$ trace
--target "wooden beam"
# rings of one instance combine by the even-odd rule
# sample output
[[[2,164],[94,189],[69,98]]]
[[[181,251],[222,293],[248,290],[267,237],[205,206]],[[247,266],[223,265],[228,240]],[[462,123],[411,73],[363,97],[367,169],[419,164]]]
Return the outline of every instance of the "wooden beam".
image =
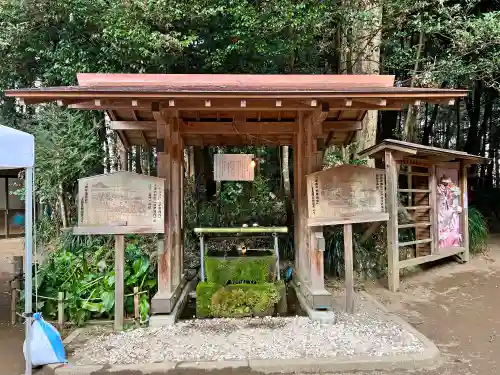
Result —
[[[155,121],[110,121],[110,129],[115,130],[128,130],[147,131],[156,130],[157,122]]]
[[[220,122],[216,121],[210,122],[198,122],[188,121],[181,124],[180,129],[181,134],[186,135],[240,135],[253,134],[257,135],[274,134],[293,134],[298,132],[298,124],[294,122],[247,122],[243,121],[225,122]]]
[[[313,112],[311,119],[313,128],[313,135],[320,135],[322,132],[322,124],[327,118],[329,113],[330,107],[329,109],[329,104],[325,102],[321,103],[321,108]]]
[[[356,99],[356,102],[366,104],[374,105],[378,107],[386,107],[387,105],[387,100],[385,99],[373,99],[375,98],[369,99],[370,98],[364,99],[364,98],[362,99]]]

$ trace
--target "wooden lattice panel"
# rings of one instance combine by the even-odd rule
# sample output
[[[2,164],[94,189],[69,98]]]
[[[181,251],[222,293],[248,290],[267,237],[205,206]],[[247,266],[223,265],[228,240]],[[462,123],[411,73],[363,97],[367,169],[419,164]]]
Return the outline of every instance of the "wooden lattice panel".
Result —
[[[333,168],[307,175],[308,191],[308,222],[309,226],[322,225],[327,225],[388,220],[388,215],[386,211],[386,193],[385,170],[353,165],[342,165]]]
[[[162,233],[164,229],[164,179],[123,171],[79,179],[78,222],[78,227],[124,227],[124,232],[134,233],[134,228],[140,233]]]

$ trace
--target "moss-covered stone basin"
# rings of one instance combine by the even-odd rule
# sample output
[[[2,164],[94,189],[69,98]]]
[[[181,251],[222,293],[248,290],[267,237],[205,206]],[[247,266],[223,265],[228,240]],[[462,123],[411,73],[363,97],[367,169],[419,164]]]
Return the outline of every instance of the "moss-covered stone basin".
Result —
[[[244,255],[239,255],[235,250],[226,253],[222,252],[207,252],[205,259],[205,269],[206,281],[212,283],[219,285],[236,284],[256,284],[273,282],[276,277],[276,257],[272,251],[254,251],[250,250]]]
[[[282,282],[257,284],[232,284],[223,286],[219,284],[208,282],[200,282],[197,287],[196,292],[196,315],[198,318],[211,317],[235,317],[272,315],[276,306],[283,294],[284,285]]]

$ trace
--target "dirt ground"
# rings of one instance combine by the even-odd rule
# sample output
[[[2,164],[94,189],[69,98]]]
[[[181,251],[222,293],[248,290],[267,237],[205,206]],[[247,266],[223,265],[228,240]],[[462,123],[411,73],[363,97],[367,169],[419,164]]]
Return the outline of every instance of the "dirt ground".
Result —
[[[398,314],[434,342],[441,351],[442,357],[440,365],[435,368],[417,372],[423,375],[491,375],[499,373],[500,355],[500,236],[492,236],[490,243],[490,250],[487,254],[473,258],[469,264],[462,265],[454,262],[445,261],[413,276],[405,278],[400,293],[392,293],[379,285],[367,285],[367,291],[373,295],[392,312]]]
[[[24,359],[22,349],[24,334],[23,328],[21,324],[14,326],[10,326],[10,301],[9,296],[5,294],[9,287],[8,282],[12,277],[13,266],[12,261],[13,256],[18,255],[22,255],[24,250],[24,244],[21,238],[6,239],[0,240],[0,375],[17,375],[23,373],[24,367]]]
[[[459,264],[451,260],[444,261],[414,275],[403,279],[400,293],[391,293],[379,284],[371,283],[366,286],[368,292],[372,294],[392,312],[401,316],[436,343],[442,354],[441,362],[433,368],[419,371],[372,372],[355,374],[386,375],[406,374],[427,375],[495,375],[499,373],[500,355],[500,236],[492,236],[490,243],[490,253],[473,258],[469,264]],[[8,326],[8,302],[2,292],[0,301],[0,374],[20,374],[23,368],[22,343],[22,332],[19,327],[13,328]],[[209,373],[213,375],[245,374],[240,371],[223,370]],[[181,370],[175,373],[186,375],[200,374],[200,371]],[[0,254],[3,259],[3,246],[0,240]]]

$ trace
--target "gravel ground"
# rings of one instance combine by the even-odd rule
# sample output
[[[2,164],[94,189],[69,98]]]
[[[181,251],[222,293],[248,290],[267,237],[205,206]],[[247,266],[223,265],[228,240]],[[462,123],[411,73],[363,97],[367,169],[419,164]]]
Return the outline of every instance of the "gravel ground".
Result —
[[[181,322],[169,327],[137,329],[121,333],[114,333],[91,338],[80,348],[75,351],[74,356],[78,364],[125,364],[148,363],[162,361],[198,361],[252,359],[268,359],[317,358],[359,355],[386,356],[408,353],[423,352],[424,346],[416,337],[402,327],[386,319],[384,315],[375,313],[372,309],[351,315],[340,313],[336,324],[328,325],[310,321],[308,317],[227,319],[193,320]],[[360,312],[365,310],[360,306]]]

